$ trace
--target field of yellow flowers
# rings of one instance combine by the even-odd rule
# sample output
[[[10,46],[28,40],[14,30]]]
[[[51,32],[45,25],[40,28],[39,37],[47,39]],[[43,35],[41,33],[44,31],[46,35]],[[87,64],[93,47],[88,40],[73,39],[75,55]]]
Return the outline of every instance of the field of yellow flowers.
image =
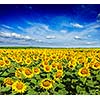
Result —
[[[46,49],[41,48],[37,49],[0,49],[0,95],[22,95],[20,94],[27,95],[100,95],[100,49],[50,49]]]

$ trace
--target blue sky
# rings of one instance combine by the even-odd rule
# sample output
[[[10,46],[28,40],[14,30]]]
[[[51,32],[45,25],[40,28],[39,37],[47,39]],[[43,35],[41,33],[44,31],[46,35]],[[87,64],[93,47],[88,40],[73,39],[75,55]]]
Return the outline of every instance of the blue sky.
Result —
[[[4,4],[0,5],[0,46],[26,46],[45,47],[100,47],[100,5],[92,4],[85,5],[83,4],[71,4],[73,5],[67,4],[64,5],[60,4],[56,5],[54,4],[52,5],[48,4],[50,5],[44,4],[46,5],[40,4],[42,5],[37,4],[25,5],[27,4],[19,5],[16,4],[10,5],[7,4],[3,5]]]

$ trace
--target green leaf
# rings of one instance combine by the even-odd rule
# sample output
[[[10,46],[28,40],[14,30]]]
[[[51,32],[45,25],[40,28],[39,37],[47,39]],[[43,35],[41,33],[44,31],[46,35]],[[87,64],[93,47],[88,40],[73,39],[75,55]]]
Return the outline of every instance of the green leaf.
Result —
[[[37,80],[42,78],[39,76],[41,75],[35,75],[35,76]]]
[[[76,90],[78,94],[83,94],[85,92],[85,88],[78,86],[76,86]]]
[[[64,95],[65,93],[61,90],[58,91],[59,95]]]
[[[31,79],[31,83],[37,84],[37,80],[35,79]]]
[[[87,78],[80,78],[80,80],[84,85],[86,82]]]
[[[88,58],[88,62],[90,63],[92,59],[90,58]]]
[[[40,95],[49,95],[49,92],[45,91],[46,92],[41,92]]]
[[[64,95],[68,94],[68,91],[65,90],[65,88],[62,88],[62,89],[58,91],[59,95]]]
[[[45,77],[47,75],[42,73],[42,74],[40,75]]]
[[[7,86],[5,87],[1,87],[1,92],[8,92],[11,88],[12,87]]]
[[[88,80],[86,83],[87,86],[94,87],[95,82],[91,80]]]
[[[54,92],[54,95],[61,95],[57,92]]]
[[[3,82],[4,78],[5,77],[0,77],[0,82]]]
[[[71,79],[73,80],[70,82],[75,83],[79,80],[75,79]]]
[[[7,74],[6,70],[1,76],[8,76],[9,74],[8,72]]]
[[[28,82],[24,83],[28,86],[30,85],[30,82]]]
[[[62,84],[60,83],[56,85],[58,86],[56,87],[62,88],[66,87]]]
[[[34,95],[38,93],[32,89],[29,89],[27,93],[29,94],[27,95]]]
[[[75,89],[75,86],[71,85],[71,88],[74,89]]]
[[[9,71],[9,73],[14,73],[15,72],[15,68],[13,68],[15,67],[11,68],[7,71]]]
[[[92,95],[96,95],[96,90],[89,90],[90,94]]]
[[[12,91],[12,94],[10,95],[14,95],[18,93],[16,91]]]
[[[96,78],[99,82],[100,80],[100,75],[96,75]]]
[[[93,70],[93,74],[98,75],[98,70]]]
[[[69,78],[65,79],[63,79],[63,82],[71,82],[71,79]]]
[[[70,74],[71,76],[71,74],[68,70],[65,74],[69,76]]]
[[[88,93],[84,90],[82,91],[80,91],[80,95],[88,95]]]
[[[50,78],[50,74],[51,76],[50,72],[48,75],[47,73],[47,78],[51,79]]]

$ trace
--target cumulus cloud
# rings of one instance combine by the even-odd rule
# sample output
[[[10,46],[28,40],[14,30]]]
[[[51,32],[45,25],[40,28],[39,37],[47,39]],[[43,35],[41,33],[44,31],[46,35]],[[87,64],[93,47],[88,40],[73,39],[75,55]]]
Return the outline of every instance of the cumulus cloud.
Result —
[[[36,42],[42,43],[44,41],[42,40],[36,40]]]
[[[96,45],[100,46],[100,45],[99,41],[88,41],[83,44],[88,45],[96,46],[94,45]]]
[[[50,36],[49,34],[47,37],[46,35],[46,39],[55,39],[57,37],[53,35]]]
[[[97,16],[97,22],[100,22],[100,12]]]
[[[71,23],[72,26],[76,28],[83,28],[84,26],[77,23]]]
[[[36,46],[59,46],[57,47],[62,46],[71,46],[69,47],[78,46],[88,45],[87,46],[97,45],[97,43],[94,41],[98,38],[98,41],[100,42],[99,36],[98,33],[99,35],[99,30],[96,29],[99,27],[100,27],[99,23],[94,23],[86,25],[84,25],[84,28],[83,28],[83,26],[79,26],[79,24],[73,25],[73,27],[82,28],[84,29],[81,29],[79,30],[81,31],[74,30],[76,31],[67,31],[67,29],[63,29],[59,30],[50,29],[50,26],[45,24],[35,23],[33,23],[33,24],[25,29],[24,30],[21,34],[20,34],[16,32],[11,32],[13,31],[9,32],[8,30],[6,31],[1,31],[0,36],[0,42],[3,43],[2,41],[4,41],[6,37],[7,38],[5,44],[7,43],[12,44],[14,43],[15,45],[15,43],[20,45],[21,44]],[[20,29],[24,28],[20,26],[18,28]],[[99,37],[95,37],[96,35]],[[98,44],[99,46],[100,44]],[[89,41],[90,40],[92,41]],[[9,42],[10,40],[10,43]]]
[[[67,33],[67,30],[62,30],[59,32],[63,33]]]
[[[82,38],[78,36],[75,36],[74,39],[78,40],[82,40]]]
[[[17,33],[10,33],[0,32],[0,39],[3,43],[4,40],[4,43],[12,44],[16,43],[17,44],[24,44],[25,42],[25,45],[27,41],[28,42],[33,41],[34,43],[35,39],[31,37],[26,35],[22,35]]]
[[[30,37],[30,36],[18,34],[19,33],[9,33],[1,32],[0,36],[3,37],[7,37],[11,38],[12,37],[22,39],[30,39],[34,40],[35,39]]]

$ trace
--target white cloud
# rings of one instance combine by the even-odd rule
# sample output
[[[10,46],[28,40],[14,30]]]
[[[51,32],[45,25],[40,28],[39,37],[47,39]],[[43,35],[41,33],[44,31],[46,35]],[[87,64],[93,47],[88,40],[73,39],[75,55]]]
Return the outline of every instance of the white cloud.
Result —
[[[67,33],[67,30],[62,30],[59,32],[63,33]]]
[[[41,35],[42,36],[43,34],[43,37],[45,33],[46,34],[48,30],[48,26],[44,25],[45,24],[41,25],[43,24],[37,24],[39,23],[36,24],[35,22],[33,26],[32,24],[32,26],[25,29],[24,28],[24,32],[26,32],[28,34],[33,35],[31,36],[36,35],[37,38],[37,34],[39,37]]]
[[[42,43],[44,41],[42,40],[36,40],[36,42]]]
[[[100,22],[100,12],[97,16],[97,22]]]
[[[22,43],[25,44],[34,46],[38,46],[40,44],[42,46],[65,46],[63,45],[70,46],[81,46],[85,45],[89,46],[96,45],[98,44],[94,43],[96,39],[96,37],[93,37],[98,33],[100,32],[96,29],[96,28],[100,27],[100,25],[98,23],[94,23],[86,25],[83,26],[85,27],[81,30],[79,31],[75,30],[77,31],[68,31],[64,29],[59,30],[59,31],[51,29],[50,29],[49,25],[42,24],[36,23],[32,23],[34,24],[28,27],[29,28],[24,29],[24,35],[23,33],[19,34],[15,32],[4,31],[0,33],[0,41],[1,39],[2,38],[7,37],[8,43],[10,41],[12,41],[12,45],[13,43],[22,44]],[[6,39],[2,39],[3,42]],[[76,26],[80,27],[77,25],[76,25]],[[10,39],[8,39],[9,36]],[[90,41],[87,40],[91,39],[90,40]],[[23,28],[22,26],[21,28]],[[100,45],[99,43],[98,45]],[[6,42],[7,44],[7,41]]]
[[[84,26],[77,23],[71,23],[72,26],[78,28],[83,28]]]
[[[75,36],[74,39],[76,39],[81,40],[82,38],[78,36]]]
[[[6,25],[3,24],[2,27],[5,28],[10,29],[14,29],[10,26]]]
[[[48,28],[50,27],[46,25],[42,25],[41,23],[41,25],[45,30],[50,31],[52,31]]]
[[[26,35],[22,35],[17,33],[10,33],[0,32],[0,37],[4,37],[15,38],[24,40],[25,39],[26,40],[31,39],[32,40],[36,40],[34,38]]]
[[[24,28],[20,27],[22,26],[17,26],[18,29],[24,31]]]
[[[47,37],[46,35],[46,39],[55,39],[57,37],[53,35],[50,36],[49,34]]]
[[[12,37],[21,38],[22,38],[22,35],[15,33],[10,33]]]

